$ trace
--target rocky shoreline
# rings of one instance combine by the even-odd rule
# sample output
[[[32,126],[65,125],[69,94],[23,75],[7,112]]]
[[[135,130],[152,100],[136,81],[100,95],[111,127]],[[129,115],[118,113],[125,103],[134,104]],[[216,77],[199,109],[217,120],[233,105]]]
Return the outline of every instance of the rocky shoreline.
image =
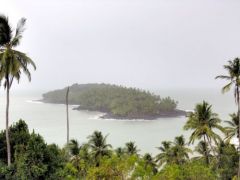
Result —
[[[159,118],[171,118],[176,117],[187,116],[187,112],[186,111],[177,109],[173,111],[163,112],[158,113],[160,114],[146,115],[135,115],[123,116],[115,115],[108,111],[104,109],[94,109],[88,108],[78,105],[78,107],[75,107],[71,109],[80,111],[82,110],[100,112],[105,114],[101,116],[100,115],[100,119],[109,119],[124,120],[128,119],[129,120],[143,119],[144,120],[155,120]],[[55,102],[44,100],[46,99],[41,99],[43,100],[34,100],[37,101],[45,103],[58,104],[64,104],[62,103]],[[71,103],[68,105],[72,105]],[[75,106],[77,106],[76,103]]]
[[[80,107],[76,107],[72,109],[75,110],[80,110],[97,111],[102,113],[106,113],[103,115],[99,117],[102,119],[111,119],[124,120],[128,119],[129,120],[139,119],[148,120],[155,120],[159,118],[170,118],[183,116],[187,116],[187,112],[183,110],[179,110],[177,109],[173,111],[165,112],[160,112],[159,114],[147,115],[135,115],[121,116],[112,114],[112,113],[102,109],[91,109],[79,106]]]

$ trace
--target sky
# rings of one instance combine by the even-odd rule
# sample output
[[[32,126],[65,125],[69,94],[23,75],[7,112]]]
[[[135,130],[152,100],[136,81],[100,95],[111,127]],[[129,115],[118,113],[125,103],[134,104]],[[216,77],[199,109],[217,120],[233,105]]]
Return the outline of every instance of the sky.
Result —
[[[22,17],[27,18],[26,30],[21,43],[18,49],[28,54],[36,62],[37,70],[32,72],[32,83],[28,82],[26,78],[22,79],[19,85],[15,83],[13,88],[19,90],[48,90],[60,88],[76,83],[107,83],[151,89],[184,88],[221,88],[226,82],[214,79],[217,75],[225,73],[222,66],[228,61],[240,56],[240,0],[234,0],[40,0],[36,1],[28,0],[0,0],[0,13],[7,15],[12,26],[16,27],[17,21]]]

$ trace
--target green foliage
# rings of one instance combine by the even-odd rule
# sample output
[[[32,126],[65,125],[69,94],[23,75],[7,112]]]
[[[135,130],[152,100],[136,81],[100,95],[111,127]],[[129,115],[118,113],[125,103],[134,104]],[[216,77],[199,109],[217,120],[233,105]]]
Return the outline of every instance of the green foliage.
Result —
[[[195,108],[195,112],[190,115],[187,122],[184,127],[185,130],[193,130],[193,132],[190,137],[190,143],[194,143],[195,140],[198,139],[206,138],[209,142],[212,139],[216,142],[221,139],[220,137],[217,133],[212,130],[217,129],[224,132],[224,130],[220,124],[221,120],[219,118],[217,114],[212,112],[212,106],[207,103],[208,102],[203,101],[203,103],[197,104]]]
[[[230,113],[231,120],[229,121],[224,121],[226,122],[228,126],[224,129],[226,129],[226,136],[227,136],[226,138],[227,142],[231,142],[229,141],[234,137],[239,137],[239,118],[237,114],[235,113],[231,114]]]
[[[13,164],[9,167],[6,167],[6,157],[7,155],[5,145],[6,147],[5,136],[5,131],[0,132],[0,138],[2,143],[0,146],[0,164],[2,164],[0,171],[0,176],[4,179],[40,179],[44,177],[46,179],[55,179],[58,177],[58,173],[64,166],[66,160],[63,154],[61,149],[58,148],[55,144],[49,145],[46,144],[43,139],[40,135],[34,133],[34,132],[30,134],[28,128],[27,124],[22,120],[21,120],[10,127],[11,140],[10,138],[12,152],[14,153],[12,160]]]
[[[172,180],[187,180],[185,179],[194,180],[213,180],[217,179],[216,175],[217,174],[204,164],[201,163],[197,161],[193,161],[193,162],[186,163],[183,165],[171,164],[166,166],[156,177],[157,179]]]
[[[129,141],[131,142],[127,142],[125,145],[125,151],[128,155],[132,155],[136,154],[137,156],[137,152],[140,150],[138,150],[136,145],[134,144],[136,143]]]
[[[125,158],[123,159],[114,155],[109,158],[105,157],[102,159],[101,164],[99,167],[93,167],[89,169],[86,179],[120,179],[118,180],[130,178],[135,167],[136,162],[138,161],[138,157],[134,155],[132,156],[125,156]]]
[[[4,81],[4,87],[8,89],[10,89],[11,86],[14,79],[15,79],[19,82],[22,73],[23,74],[24,73],[30,81],[31,79],[31,74],[28,68],[28,65],[30,65],[35,69],[36,69],[36,65],[35,64],[25,53],[15,50],[15,48],[19,45],[22,38],[22,35],[25,29],[26,18],[21,18],[18,23],[14,33],[13,34],[13,29],[8,21],[8,18],[2,15],[0,15],[0,80]]]
[[[193,152],[187,147],[187,145],[183,136],[178,136],[180,137],[175,137],[175,138],[174,142],[166,141],[162,142],[162,146],[158,148],[161,152],[156,157],[156,161],[159,162],[159,166],[161,166],[166,163],[169,164],[177,164],[179,165],[184,163],[189,160],[189,156],[188,154]]]
[[[111,145],[107,143],[107,137],[98,131],[93,132],[88,138],[88,142],[80,145],[76,140],[71,140],[69,145],[62,149],[58,148],[55,144],[48,145],[40,135],[33,132],[29,134],[28,125],[21,120],[10,127],[10,133],[12,134],[11,147],[14,153],[13,163],[9,168],[6,163],[6,153],[3,147],[6,146],[3,141],[0,147],[1,152],[0,165],[0,179],[14,180],[15,179],[53,179],[65,179],[69,180],[84,179],[90,180],[111,179],[121,180],[124,179],[156,180],[160,179],[169,180],[201,180],[230,179],[237,176],[237,164],[239,156],[235,146],[226,142],[219,141],[215,149],[216,157],[210,154],[209,145],[202,140],[195,149],[201,156],[190,158],[189,156],[190,150],[187,145],[183,136],[175,137],[174,141],[164,141],[159,149],[161,151],[155,158],[148,153],[143,156],[138,153],[138,149],[134,142],[130,142],[126,143],[125,147],[120,147],[115,150],[112,149]],[[4,140],[5,131],[0,132],[0,138]]]
[[[229,179],[231,179],[233,176],[237,174],[238,162],[238,158],[239,158],[237,150],[234,145],[227,143],[223,142],[220,142],[217,148],[218,156],[218,162],[217,164],[219,173],[222,180]]]
[[[22,120],[20,120],[15,124],[9,127],[9,133],[11,134],[10,138],[11,148],[11,152],[17,152],[19,151],[26,146],[29,140],[30,136],[27,124]],[[7,159],[6,140],[6,132],[5,130],[0,132],[0,161],[7,163]],[[14,156],[12,156],[12,161],[14,160]]]
[[[111,115],[117,117],[140,118],[148,117],[152,117],[156,116],[160,114],[164,115],[171,112],[175,110],[177,106],[177,102],[169,97],[165,98],[161,98],[149,92],[144,91],[137,89],[132,88],[128,88],[120,86],[104,84],[83,84],[81,85],[75,84],[70,87],[69,100],[69,104],[76,104],[80,105],[79,109],[84,109],[111,113]],[[65,98],[66,88],[61,90],[57,90],[43,94],[44,101],[54,103],[65,103]]]
[[[89,142],[88,143],[91,150],[91,154],[95,161],[97,167],[98,165],[99,167],[100,159],[105,156],[109,156],[111,155],[111,151],[108,149],[112,147],[111,145],[106,143],[106,140],[107,136],[103,136],[101,132],[97,131],[95,131],[92,135],[87,138],[89,138]]]

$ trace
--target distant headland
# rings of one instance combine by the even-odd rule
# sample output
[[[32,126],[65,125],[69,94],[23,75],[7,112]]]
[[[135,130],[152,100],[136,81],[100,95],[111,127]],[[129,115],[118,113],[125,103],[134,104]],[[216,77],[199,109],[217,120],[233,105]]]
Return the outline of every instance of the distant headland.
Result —
[[[178,102],[169,97],[163,98],[150,92],[134,88],[129,88],[121,86],[108,84],[74,84],[70,86],[69,99],[69,104],[80,105],[73,109],[78,110],[82,110],[97,111],[105,113],[101,118],[106,119],[142,119],[151,120],[156,119],[162,117],[169,117],[186,116],[186,112],[182,110],[177,109]],[[66,95],[67,87],[62,89],[51,91],[43,94],[43,99],[40,101],[47,103],[65,104],[65,99]]]

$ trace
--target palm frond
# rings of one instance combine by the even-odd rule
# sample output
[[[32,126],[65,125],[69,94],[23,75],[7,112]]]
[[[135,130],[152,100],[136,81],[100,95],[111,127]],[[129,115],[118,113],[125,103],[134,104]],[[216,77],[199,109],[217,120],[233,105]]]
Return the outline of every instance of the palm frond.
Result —
[[[21,38],[22,40],[22,35],[25,29],[26,18],[25,20],[25,18],[21,18],[18,23],[17,26],[15,35],[12,40],[11,43],[12,46],[14,47],[19,45],[20,43]]]
[[[229,83],[222,88],[222,93],[225,93],[229,91],[232,85],[232,82]]]
[[[218,75],[220,76],[216,76],[215,79],[223,79],[229,80],[233,79],[229,76],[223,75]]]
[[[10,25],[7,17],[3,15],[0,15],[0,47],[10,42],[12,38],[12,29]]]

